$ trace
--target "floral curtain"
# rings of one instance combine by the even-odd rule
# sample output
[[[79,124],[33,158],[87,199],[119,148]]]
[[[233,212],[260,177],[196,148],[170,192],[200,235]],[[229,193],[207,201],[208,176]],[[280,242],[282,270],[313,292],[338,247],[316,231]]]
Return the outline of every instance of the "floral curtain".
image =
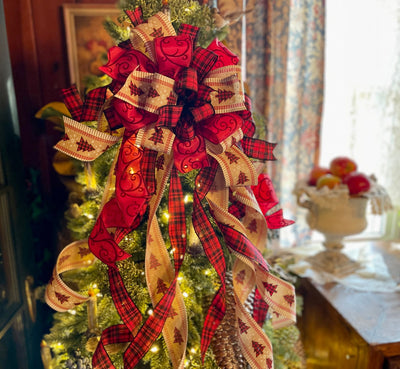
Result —
[[[247,74],[246,79],[255,109],[266,118],[269,141],[279,143],[274,152],[279,161],[270,163],[269,171],[279,196],[286,218],[296,220],[296,224],[280,231],[280,246],[291,246],[301,243],[309,233],[309,228],[305,225],[303,212],[298,208],[295,197],[292,193],[297,180],[304,178],[312,167],[318,160],[319,139],[322,109],[324,60],[324,30],[325,0],[266,0],[262,1],[250,0],[245,7],[250,11],[246,16],[246,56]]]

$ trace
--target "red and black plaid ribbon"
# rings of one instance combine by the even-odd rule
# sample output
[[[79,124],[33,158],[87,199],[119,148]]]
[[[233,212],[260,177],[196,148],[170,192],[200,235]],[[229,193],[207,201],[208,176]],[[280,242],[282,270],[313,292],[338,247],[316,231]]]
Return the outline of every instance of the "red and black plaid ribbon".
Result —
[[[199,82],[201,83],[205,76],[211,71],[218,59],[218,56],[213,52],[209,50],[200,47],[196,47],[194,51],[190,67],[195,69],[197,71],[198,77]]]
[[[168,227],[171,246],[174,252],[175,275],[177,276],[183,261],[186,250],[187,238],[185,206],[184,205],[184,197],[181,183],[178,174],[177,170],[174,166],[171,173],[168,200],[168,208],[170,216],[168,223]]]
[[[273,150],[276,146],[276,143],[272,143],[265,141],[249,137],[244,137],[241,141],[241,145],[245,154],[250,157],[261,160],[273,161],[277,160],[273,154]]]
[[[246,205],[239,201],[235,199],[235,198],[232,193],[232,191],[230,188],[229,193],[229,200],[231,204],[230,205],[228,209],[229,213],[233,215],[238,219],[240,219],[244,217],[246,213]]]
[[[245,101],[244,101],[246,108],[246,110],[240,112],[240,114],[243,119],[242,130],[245,136],[249,137],[253,137],[256,129],[255,124],[252,118],[251,109],[251,101],[248,95],[245,94]]]
[[[192,38],[193,42],[193,45],[195,45],[197,41],[198,31],[199,33],[199,29],[198,27],[187,24],[181,24],[179,28],[178,33],[180,35],[188,35]]]
[[[61,92],[62,98],[73,119],[79,122],[82,115],[83,106],[83,102],[80,95],[78,90],[76,84],[74,84],[68,88],[64,89],[61,90]]]
[[[108,270],[109,282],[111,295],[115,306],[124,324],[110,327],[103,331],[100,341],[93,356],[92,363],[94,368],[108,369],[115,368],[105,348],[106,345],[114,343],[132,342],[134,334],[138,331],[139,325],[142,319],[142,315],[130,297],[125,287],[118,269],[114,267],[109,267]]]
[[[81,121],[98,121],[99,117],[106,98],[107,87],[101,87],[92,90],[88,92],[85,99],[82,112]]]
[[[203,361],[207,350],[216,330],[224,317],[226,310],[226,285],[225,281],[226,271],[226,266],[222,248],[215,231],[201,203],[210,189],[215,177],[218,165],[216,161],[213,159],[210,167],[203,168],[199,173],[196,179],[194,195],[192,220],[194,229],[202,244],[206,255],[219,276],[221,285],[215,296],[211,305],[208,310],[204,323],[201,340],[201,352]]]
[[[267,317],[269,306],[264,300],[261,295],[257,287],[255,291],[255,292],[252,315],[255,321],[262,327]]]
[[[215,115],[214,107],[210,104],[205,104],[199,107],[190,108],[190,111],[192,115],[195,122],[198,123],[202,121],[203,120],[210,118]]]
[[[64,102],[67,108],[70,112],[73,119],[79,122],[88,121],[95,121],[99,119],[106,97],[107,87],[100,87],[93,90],[89,91],[85,98],[85,101],[83,102],[75,84],[68,88],[61,90],[61,94]]]
[[[119,325],[111,326],[103,330],[100,340],[97,346],[94,354],[92,360],[92,367],[98,369],[116,369],[112,362],[105,348],[106,345],[115,344],[128,343],[132,341],[133,337],[131,333],[123,323]]]
[[[158,119],[156,123],[156,126],[164,126],[170,128],[171,128],[175,127],[178,123],[180,119],[183,110],[183,106],[169,105],[165,105],[167,106],[162,106],[158,111],[159,114]]]
[[[176,82],[174,88],[176,93],[186,100],[189,101],[193,100],[197,93],[198,89],[197,71],[192,68],[186,68],[181,71],[179,78]]]
[[[143,178],[144,182],[149,194],[150,195],[154,194],[156,189],[156,182],[155,175],[156,161],[158,153],[157,151],[145,148],[143,150],[143,156],[140,165]]]
[[[266,271],[269,271],[268,265],[261,253],[252,243],[249,239],[240,232],[230,226],[218,222],[218,225],[224,236],[226,243],[231,249],[240,254],[251,260],[253,263],[257,263],[260,267]]]
[[[176,291],[176,284],[177,278],[175,278],[164,295],[153,310],[153,314],[150,315],[140,329],[127,349],[124,354],[124,368],[129,369],[134,368],[144,356],[161,333],[164,326],[165,322],[168,317],[172,303],[174,299]]]
[[[140,24],[144,23],[143,15],[142,10],[140,7],[138,7],[134,10],[125,10],[125,12],[129,18],[132,23],[135,27],[139,25]]]

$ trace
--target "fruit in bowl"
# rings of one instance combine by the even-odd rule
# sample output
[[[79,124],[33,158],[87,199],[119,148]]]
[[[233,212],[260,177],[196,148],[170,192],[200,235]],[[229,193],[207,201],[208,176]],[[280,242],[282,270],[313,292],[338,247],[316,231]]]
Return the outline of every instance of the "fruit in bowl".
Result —
[[[358,165],[354,160],[345,156],[338,156],[331,160],[329,167],[319,166],[315,166],[310,172],[308,177],[307,184],[310,186],[316,187],[318,190],[327,187],[330,189],[334,189],[341,185],[347,186],[350,196],[361,196],[370,190],[371,186],[371,179],[363,173],[357,171]]]
[[[355,161],[345,156],[339,156],[331,160],[329,167],[331,173],[341,178],[343,178],[347,175],[357,170],[357,165]]]
[[[343,180],[343,184],[346,184],[349,190],[349,194],[352,195],[361,195],[369,191],[371,187],[371,183],[369,178],[364,174],[359,172],[351,172],[351,173],[344,177]]]
[[[330,173],[330,169],[326,167],[318,166],[314,166],[309,174],[308,181],[307,180],[308,185],[312,186],[316,186],[316,184],[319,178],[322,176]]]
[[[327,187],[331,189],[332,189],[341,184],[342,182],[341,178],[337,176],[330,174],[325,174],[318,178],[316,185],[316,189],[320,189],[326,186]]]

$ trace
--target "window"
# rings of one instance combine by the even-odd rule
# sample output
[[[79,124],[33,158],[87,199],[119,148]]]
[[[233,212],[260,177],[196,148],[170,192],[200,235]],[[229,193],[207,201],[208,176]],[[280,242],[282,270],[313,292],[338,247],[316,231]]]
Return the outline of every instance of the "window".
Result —
[[[326,3],[326,40],[325,89],[323,118],[322,123],[320,165],[327,165],[334,156],[349,156],[357,162],[361,172],[375,175],[380,183],[386,188],[395,206],[400,207],[400,31],[400,3],[396,0],[337,0]],[[369,218],[369,226],[366,231],[369,235],[383,233],[386,217],[375,217]],[[395,226],[390,231],[395,238],[399,236],[398,216],[394,213],[388,215],[389,220],[386,224]]]

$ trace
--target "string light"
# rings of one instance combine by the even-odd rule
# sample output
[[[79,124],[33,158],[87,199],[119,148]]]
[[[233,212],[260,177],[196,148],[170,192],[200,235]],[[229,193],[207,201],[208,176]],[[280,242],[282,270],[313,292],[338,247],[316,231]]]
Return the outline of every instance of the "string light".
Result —
[[[152,315],[153,314],[153,310],[151,309],[149,309],[147,313],[149,314],[147,315]]]
[[[77,311],[73,309],[74,310],[68,310],[68,312],[72,315],[76,315]]]
[[[159,349],[158,346],[152,346],[150,350],[150,351],[154,353],[158,352]]]
[[[189,296],[187,292],[183,292],[182,295],[186,298]]]
[[[168,212],[164,212],[163,215],[167,220],[171,217],[170,216]]]

